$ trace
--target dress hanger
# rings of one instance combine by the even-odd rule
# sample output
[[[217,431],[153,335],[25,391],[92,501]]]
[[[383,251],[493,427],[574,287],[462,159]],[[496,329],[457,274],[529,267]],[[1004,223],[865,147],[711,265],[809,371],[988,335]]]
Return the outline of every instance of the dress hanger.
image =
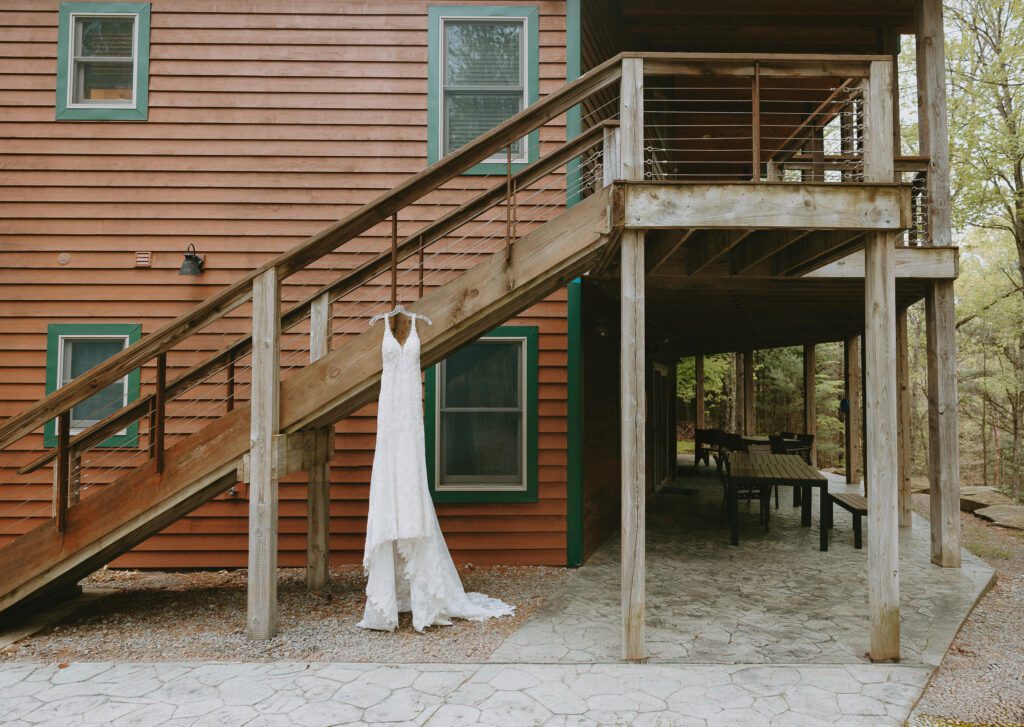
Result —
[[[403,314],[411,318],[425,321],[428,325],[432,325],[432,320],[428,317],[411,311],[405,308],[402,304],[398,304],[395,308],[388,312],[376,315],[370,319],[369,324],[371,327],[376,323],[382,320],[386,320],[399,314]]]

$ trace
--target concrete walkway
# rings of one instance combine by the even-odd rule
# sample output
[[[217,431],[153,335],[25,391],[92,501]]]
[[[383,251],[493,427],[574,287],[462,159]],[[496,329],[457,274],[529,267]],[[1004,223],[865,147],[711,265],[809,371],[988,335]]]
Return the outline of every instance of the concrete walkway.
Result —
[[[915,518],[913,529],[901,532],[901,599],[904,664],[878,666],[867,662],[866,550],[853,549],[849,517],[838,512],[830,552],[818,552],[817,501],[813,528],[802,528],[785,489],[767,535],[758,528],[756,508],[742,509],[741,546],[730,548],[721,515],[721,486],[705,471],[655,499],[648,513],[647,641],[652,664],[625,664],[619,658],[619,574],[617,541],[608,542],[571,580],[497,649],[488,664],[410,664],[222,663],[188,664],[97,663],[0,665],[0,725],[178,725],[183,726],[396,724],[525,726],[529,725],[902,725],[962,622],[993,576],[992,569],[965,551],[963,569],[946,571],[929,564],[928,523]]]
[[[27,725],[79,725],[212,727],[298,725],[309,727],[369,724],[451,726],[479,724],[512,727],[523,725],[830,725],[901,725],[909,714],[910,704],[926,683],[928,668],[858,665],[842,667],[815,666],[629,665],[419,665],[387,666],[360,664],[129,664],[83,663],[66,666],[8,665],[0,668],[0,723],[12,727]]]

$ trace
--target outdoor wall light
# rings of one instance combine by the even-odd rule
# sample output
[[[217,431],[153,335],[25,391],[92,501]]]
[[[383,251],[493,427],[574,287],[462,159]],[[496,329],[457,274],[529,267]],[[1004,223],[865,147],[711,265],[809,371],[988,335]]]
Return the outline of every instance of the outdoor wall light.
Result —
[[[196,276],[202,274],[204,267],[204,260],[197,255],[193,244],[189,244],[179,271],[179,275]]]

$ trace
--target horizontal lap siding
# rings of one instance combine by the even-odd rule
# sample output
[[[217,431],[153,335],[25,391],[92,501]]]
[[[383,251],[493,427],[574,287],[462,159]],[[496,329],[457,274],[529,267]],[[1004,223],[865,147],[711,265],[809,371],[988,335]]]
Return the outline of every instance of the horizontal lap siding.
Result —
[[[154,0],[152,7],[149,121],[137,123],[54,122],[57,4],[48,0],[9,0],[0,9],[0,418],[18,413],[44,395],[47,323],[133,322],[149,333],[231,282],[421,170],[426,165],[427,2],[304,0]],[[539,326],[539,502],[526,504],[445,505],[437,509],[455,558],[461,562],[562,564],[565,560],[566,464],[566,296],[562,290],[512,322]],[[229,567],[246,565],[247,500],[242,486],[236,495],[225,493],[115,562],[126,567]],[[332,558],[337,563],[361,559],[374,439],[374,406],[337,424],[336,455],[332,463]],[[52,473],[48,467],[22,477],[15,470],[41,452],[42,436],[37,432],[0,455],[0,543],[42,521],[48,506]],[[292,302],[389,246],[390,225],[379,225],[291,281],[283,297]],[[503,243],[503,210],[486,227],[427,256],[427,285],[440,284]],[[565,9],[562,0],[522,3],[540,8],[540,95],[547,95],[565,80]],[[202,426],[224,410],[224,374],[218,374],[169,407],[169,443]],[[286,479],[280,487],[281,563],[301,566],[305,556],[305,488],[300,474]],[[244,307],[170,353],[170,379],[249,329]],[[454,181],[402,215],[400,235],[409,233],[500,180],[469,177]],[[334,306],[335,345],[344,345],[344,334],[364,331],[375,302],[388,298],[387,279],[379,278]],[[95,450],[87,455],[82,486],[99,489],[145,455]],[[176,275],[189,242],[205,257],[208,271],[196,279]],[[304,363],[305,327],[285,337],[284,365]],[[541,145],[549,149],[565,139],[564,124],[559,120],[541,130]],[[412,260],[399,277],[407,300],[418,279]],[[247,399],[246,359],[239,364],[237,399]],[[152,269],[134,269],[135,251],[151,252]],[[143,393],[151,390],[155,372],[150,365],[142,369]],[[148,443],[146,422],[140,424],[140,445]],[[537,223],[553,213],[551,208],[534,213]]]

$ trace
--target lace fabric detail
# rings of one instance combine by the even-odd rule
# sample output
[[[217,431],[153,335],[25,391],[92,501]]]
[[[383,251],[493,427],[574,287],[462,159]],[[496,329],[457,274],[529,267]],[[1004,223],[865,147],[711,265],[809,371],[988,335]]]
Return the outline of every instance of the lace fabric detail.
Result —
[[[465,592],[443,537],[429,493],[426,468],[420,365],[420,342],[414,317],[405,344],[397,342],[385,318],[382,346],[382,374],[363,566],[367,576],[367,598],[361,628],[391,631],[398,626],[398,613],[412,611],[413,627],[420,631],[431,625],[450,625],[452,618],[479,620],[514,614],[514,607],[482,594]]]

